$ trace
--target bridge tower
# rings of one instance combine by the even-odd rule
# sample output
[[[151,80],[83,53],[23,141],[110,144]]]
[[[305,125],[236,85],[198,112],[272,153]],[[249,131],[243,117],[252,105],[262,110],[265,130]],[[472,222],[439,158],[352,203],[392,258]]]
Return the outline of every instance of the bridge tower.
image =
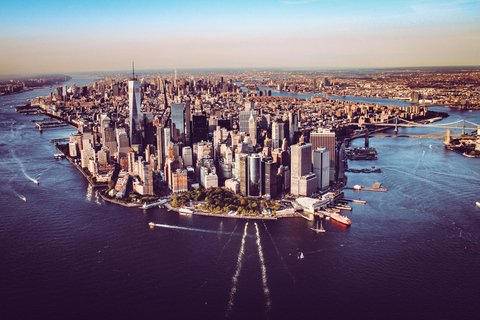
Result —
[[[394,129],[395,133],[396,135],[398,132],[398,128],[397,124],[398,120],[398,117],[395,117],[395,131]]]
[[[446,145],[449,145],[451,141],[451,131],[452,130],[448,129],[446,131],[446,138],[443,143]]]
[[[366,127],[365,136],[365,148],[369,148],[369,132],[368,127]]]

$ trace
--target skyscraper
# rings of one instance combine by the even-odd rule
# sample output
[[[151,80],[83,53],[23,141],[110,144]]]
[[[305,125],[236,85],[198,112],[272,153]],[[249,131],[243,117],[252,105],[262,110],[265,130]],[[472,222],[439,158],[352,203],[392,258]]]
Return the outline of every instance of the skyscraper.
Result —
[[[256,120],[253,115],[253,113],[252,111],[250,116],[249,123],[249,131],[250,137],[254,146],[256,146],[257,142],[257,125]]]
[[[130,139],[130,143],[135,152],[140,153],[142,144],[142,137],[140,125],[140,108],[141,104],[140,87],[139,83],[137,79],[133,73],[133,78],[128,82],[129,86],[129,101]]]
[[[330,150],[330,181],[334,181],[335,161],[336,157],[335,151],[336,139],[335,132],[331,132],[330,130],[324,130],[320,129],[319,132],[314,132],[310,134],[310,142],[314,151],[319,148],[326,148]]]
[[[301,195],[306,196],[316,191],[317,187],[317,180],[316,176],[312,173],[312,145],[309,143],[299,143],[292,146],[291,149],[291,193],[295,195]]]
[[[173,103],[171,106],[171,141],[184,144],[185,142],[184,109],[184,104],[180,103]]]
[[[313,151],[313,171],[317,178],[317,187],[321,190],[323,190],[329,186],[330,178],[330,151],[326,148],[319,148]]]
[[[278,120],[273,121],[272,124],[272,144],[273,149],[281,148],[283,141],[285,137],[285,123],[277,119]]]

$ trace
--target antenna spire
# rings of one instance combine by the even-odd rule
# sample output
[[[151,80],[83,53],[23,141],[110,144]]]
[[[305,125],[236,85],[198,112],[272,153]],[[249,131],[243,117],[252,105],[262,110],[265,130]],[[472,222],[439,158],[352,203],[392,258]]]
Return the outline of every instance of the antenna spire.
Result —
[[[132,59],[132,72],[133,74],[132,79],[135,79],[134,64],[134,59]]]

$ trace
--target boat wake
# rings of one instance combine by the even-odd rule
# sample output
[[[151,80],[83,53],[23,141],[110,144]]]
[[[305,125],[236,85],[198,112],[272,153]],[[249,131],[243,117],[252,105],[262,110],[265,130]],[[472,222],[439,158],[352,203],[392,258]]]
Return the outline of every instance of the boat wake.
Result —
[[[288,273],[289,274],[291,279],[294,284],[295,285],[296,285],[296,281],[293,275],[287,266],[281,254],[280,253],[278,248],[270,232],[269,232],[265,223],[265,221],[262,221],[264,225],[264,227],[266,231],[269,236],[272,243],[285,269]]]
[[[263,290],[266,300],[266,307],[265,311],[268,316],[269,311],[270,313],[271,308],[271,304],[270,291],[268,287],[267,280],[266,268],[263,253],[263,251],[260,239],[259,231],[257,223],[255,223],[256,233],[257,240],[256,241],[259,257],[261,265],[262,277]]]
[[[234,304],[234,299],[237,288],[238,278],[242,268],[242,264],[244,254],[245,242],[246,237],[247,233],[248,221],[245,225],[240,249],[238,254],[237,261],[237,268],[235,273],[232,278],[232,287],[230,293],[230,299],[227,306],[227,309],[225,317],[228,318],[233,310]]]
[[[182,230],[190,231],[207,233],[218,234],[235,235],[235,233],[231,232],[218,231],[212,230],[201,229],[186,227],[170,225],[162,224],[151,224],[155,227],[167,228],[169,229]]]

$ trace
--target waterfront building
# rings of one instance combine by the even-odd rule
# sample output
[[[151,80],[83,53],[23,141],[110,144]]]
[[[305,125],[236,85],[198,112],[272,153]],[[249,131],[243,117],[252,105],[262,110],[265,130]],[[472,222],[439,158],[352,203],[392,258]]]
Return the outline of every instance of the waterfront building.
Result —
[[[99,165],[103,165],[107,163],[108,162],[108,158],[107,149],[106,151],[103,147],[102,150],[100,150],[97,152],[98,162]]]
[[[333,181],[334,177],[335,164],[336,154],[335,150],[336,143],[336,139],[335,132],[325,129],[319,129],[319,132],[312,132],[310,135],[310,142],[314,151],[319,148],[327,148],[330,152],[330,181]]]
[[[78,145],[77,141],[73,141],[69,142],[69,156],[73,158],[76,158],[78,155]]]
[[[240,193],[240,182],[236,179],[229,179],[225,180],[225,188],[231,191],[236,194]]]
[[[86,148],[88,149],[83,149],[81,152],[81,164],[82,168],[87,168],[89,164],[89,160],[92,159],[95,161],[95,150],[92,148]]]
[[[315,176],[312,171],[312,145],[309,143],[299,143],[291,146],[291,193],[294,195],[301,195],[306,196],[316,191],[317,182]],[[313,182],[315,184],[312,186]]]
[[[318,189],[322,190],[326,189],[329,185],[330,181],[330,151],[326,148],[318,148],[313,151],[313,171],[317,178],[317,185]]]
[[[247,196],[261,196],[262,186],[262,179],[261,160],[260,155],[255,154],[248,156],[248,174],[247,172],[248,180],[248,185]]]
[[[142,152],[142,134],[140,126],[140,113],[141,103],[140,86],[134,74],[133,77],[128,83],[129,93],[129,126],[130,140],[131,146],[135,152],[140,153]]]
[[[266,161],[262,161],[263,184],[262,194],[267,194],[271,196],[271,198],[275,198],[277,195],[277,182],[278,164],[270,159]]]
[[[173,193],[186,192],[188,191],[188,187],[187,170],[185,169],[177,169],[172,174],[172,188],[171,188]]]

